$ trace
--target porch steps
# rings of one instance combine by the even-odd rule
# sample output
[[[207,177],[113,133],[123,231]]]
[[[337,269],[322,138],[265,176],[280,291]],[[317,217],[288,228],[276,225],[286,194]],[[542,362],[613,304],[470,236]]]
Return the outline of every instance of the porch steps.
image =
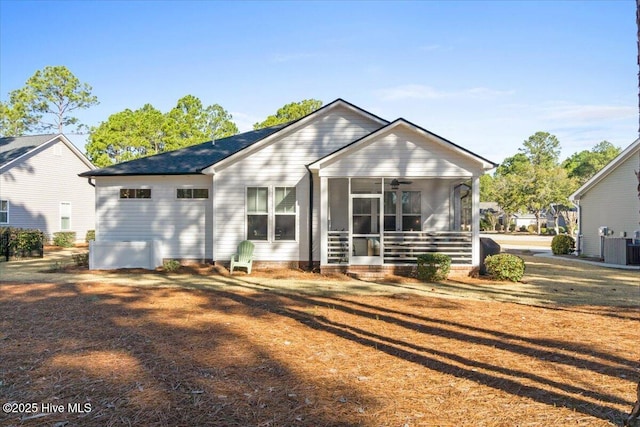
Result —
[[[383,279],[389,272],[388,270],[380,269],[368,269],[364,270],[348,270],[345,274],[348,276],[353,278],[357,280],[366,281],[373,281]]]

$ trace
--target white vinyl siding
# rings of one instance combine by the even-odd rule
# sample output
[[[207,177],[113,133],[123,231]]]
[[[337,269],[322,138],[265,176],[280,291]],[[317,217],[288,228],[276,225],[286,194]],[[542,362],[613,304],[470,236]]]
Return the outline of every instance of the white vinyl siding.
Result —
[[[357,151],[351,152],[347,149],[343,156],[339,155],[336,160],[322,167],[320,174],[327,177],[356,176],[369,177],[377,176],[396,177],[468,177],[484,173],[480,164],[433,139],[423,136],[402,127],[397,127],[388,132],[382,134],[358,147]]]
[[[256,260],[267,261],[307,261],[309,257],[308,238],[309,224],[309,176],[305,166],[331,153],[381,127],[379,123],[347,108],[338,107],[319,115],[316,120],[289,133],[284,132],[281,138],[275,139],[273,143],[262,146],[260,150],[248,155],[224,168],[216,168],[215,182],[216,224],[216,259],[220,261],[228,261],[235,252],[238,244],[246,235],[246,214],[242,209],[245,204],[246,193],[245,189],[247,185],[269,187],[272,191],[277,187],[295,187],[298,211],[296,218],[297,241],[281,240],[257,241],[254,254]],[[320,260],[319,214],[320,204],[320,182],[316,175],[314,179],[314,217],[313,221],[314,233],[314,260]]]
[[[638,168],[639,162],[638,158],[640,150],[636,150],[628,159],[620,164],[599,182],[589,189],[587,193],[583,195],[580,201],[581,217],[580,232],[583,236],[582,247],[583,253],[588,256],[600,256],[600,238],[597,231],[600,226],[606,226],[613,231],[613,236],[619,237],[621,232],[626,232],[628,238],[632,238],[634,230],[640,229],[638,222],[638,213],[640,209],[640,202],[637,196],[637,188],[638,182],[634,173]]]
[[[0,199],[8,201],[10,207],[9,226],[23,228],[34,228],[42,230],[49,238],[61,229],[60,210],[60,202],[70,202],[74,212],[70,231],[76,232],[76,241],[84,241],[87,230],[95,229],[95,189],[88,182],[87,178],[82,178],[77,175],[91,168],[62,142],[58,140],[52,143],[45,144],[31,153],[8,165],[0,174]],[[54,154],[58,151],[59,155]]]
[[[208,199],[193,199],[183,202],[176,199],[176,188],[187,187],[207,189],[212,194],[212,178],[208,176],[143,176],[139,177],[102,177],[96,179],[96,206],[97,212],[96,241],[159,241],[163,258],[194,259],[210,259],[212,255],[212,201]],[[151,190],[151,199],[119,199],[119,193],[121,188],[146,188]],[[240,213],[243,209],[238,205],[237,209]]]

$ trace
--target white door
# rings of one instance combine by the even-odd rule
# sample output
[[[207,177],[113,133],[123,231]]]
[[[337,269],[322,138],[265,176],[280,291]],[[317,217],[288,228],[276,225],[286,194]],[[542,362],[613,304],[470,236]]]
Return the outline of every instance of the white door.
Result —
[[[356,265],[381,265],[383,260],[382,253],[382,223],[383,215],[381,210],[382,204],[382,195],[359,195],[351,195],[351,225],[350,248],[351,252],[350,263]]]

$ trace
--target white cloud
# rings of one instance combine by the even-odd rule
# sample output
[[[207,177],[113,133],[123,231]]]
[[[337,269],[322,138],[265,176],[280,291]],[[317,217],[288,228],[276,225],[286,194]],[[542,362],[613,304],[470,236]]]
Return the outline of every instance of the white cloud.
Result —
[[[498,90],[482,87],[469,88],[456,91],[444,91],[436,89],[430,86],[415,84],[407,84],[385,89],[378,90],[377,92],[380,97],[385,100],[423,99],[465,98],[471,97],[476,98],[491,98],[499,96],[511,95],[515,92],[511,90],[506,91]]]
[[[568,104],[561,105],[555,105],[544,108],[546,114],[544,118],[552,120],[557,120],[577,122],[589,122],[607,120],[627,119],[638,115],[637,107],[617,105],[590,105]]]
[[[424,51],[433,51],[444,50],[446,49],[442,46],[437,44],[430,44],[432,45],[421,46],[419,49],[419,50]]]
[[[253,124],[262,120],[254,116],[240,112],[231,112],[232,117],[233,117],[232,121],[236,124],[238,128],[241,133],[246,131],[253,130]]]
[[[278,53],[274,54],[270,57],[271,62],[280,63],[295,61],[313,58],[318,56],[317,54],[309,53],[290,53],[288,54]]]

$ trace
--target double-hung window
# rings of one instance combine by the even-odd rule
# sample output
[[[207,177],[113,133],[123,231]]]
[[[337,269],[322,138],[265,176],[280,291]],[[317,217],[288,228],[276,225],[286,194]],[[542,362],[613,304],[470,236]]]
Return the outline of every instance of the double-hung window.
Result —
[[[297,208],[296,187],[247,187],[246,200],[246,209],[247,239],[259,241],[296,241]]]
[[[274,202],[275,209],[274,232],[274,240],[296,240],[296,187],[275,187]]]
[[[247,240],[268,240],[268,224],[269,220],[268,199],[268,187],[247,187],[247,207],[246,211],[247,215]]]
[[[60,202],[60,230],[66,231],[71,229],[71,202]]]
[[[384,196],[384,231],[419,231],[422,229],[421,210],[421,191],[385,191]]]
[[[402,191],[402,231],[419,231],[422,229],[421,222],[421,195],[420,191]]]
[[[0,224],[5,224],[9,222],[9,204],[8,200],[0,200]]]

